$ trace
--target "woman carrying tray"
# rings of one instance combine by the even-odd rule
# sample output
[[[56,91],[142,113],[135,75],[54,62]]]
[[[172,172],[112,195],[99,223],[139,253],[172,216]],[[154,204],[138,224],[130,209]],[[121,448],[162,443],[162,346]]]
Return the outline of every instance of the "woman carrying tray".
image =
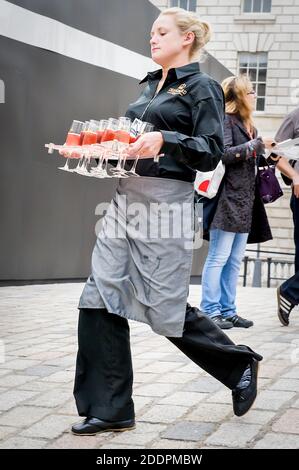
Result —
[[[143,120],[154,124],[157,131],[146,133],[130,146],[129,156],[139,156],[136,172],[142,177],[120,179],[116,194],[104,218],[102,229],[97,239],[92,256],[92,269],[79,302],[78,350],[74,394],[79,415],[85,417],[83,422],[73,425],[72,432],[79,435],[90,435],[107,431],[123,431],[135,428],[135,416],[132,395],[133,374],[130,347],[128,318],[149,324],[154,332],[165,336],[195,363],[232,390],[234,411],[239,416],[247,412],[256,398],[258,361],[263,358],[245,345],[236,345],[209,319],[187,303],[192,257],[192,245],[195,227],[193,183],[196,169],[207,171],[215,169],[223,153],[223,130],[224,106],[222,89],[216,81],[200,71],[196,56],[209,39],[210,33],[209,25],[190,12],[177,8],[164,10],[153,24],[150,43],[153,60],[161,66],[160,70],[149,73],[143,81],[148,83],[137,101],[129,106],[126,116]],[[139,231],[135,231],[134,218],[128,215],[130,206],[139,207]],[[174,232],[180,227],[181,233],[165,235],[170,225]],[[153,158],[164,153],[157,163]]]

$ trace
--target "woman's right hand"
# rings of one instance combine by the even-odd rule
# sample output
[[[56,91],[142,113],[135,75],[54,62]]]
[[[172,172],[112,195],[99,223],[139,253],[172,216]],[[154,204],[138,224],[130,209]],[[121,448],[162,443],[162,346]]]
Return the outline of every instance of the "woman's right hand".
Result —
[[[274,139],[269,137],[262,137],[262,140],[266,148],[266,149],[270,150],[274,148],[273,147],[277,144],[276,143]]]

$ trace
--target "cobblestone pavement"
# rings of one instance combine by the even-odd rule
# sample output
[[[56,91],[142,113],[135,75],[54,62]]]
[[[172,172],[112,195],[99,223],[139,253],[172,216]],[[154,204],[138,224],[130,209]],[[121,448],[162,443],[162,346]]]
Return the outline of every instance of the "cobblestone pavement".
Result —
[[[76,349],[77,301],[82,289],[82,284],[70,283],[0,288],[0,324],[1,332],[0,355],[0,448],[99,448],[103,449],[144,448],[190,449],[203,448],[299,448],[299,310],[293,311],[290,327],[281,327],[276,317],[276,294],[274,289],[238,288],[239,314],[254,320],[255,326],[247,330],[234,328],[228,334],[235,342],[253,347],[264,356],[260,370],[259,395],[252,409],[242,419],[233,416],[230,391],[197,367],[166,339],[151,332],[148,326],[131,321],[132,350],[135,374],[134,399],[137,413],[137,425],[134,431],[119,433],[107,433],[89,437],[73,436],[70,432],[70,425],[78,420],[72,393]],[[200,293],[200,286],[190,286],[190,303],[196,306]]]

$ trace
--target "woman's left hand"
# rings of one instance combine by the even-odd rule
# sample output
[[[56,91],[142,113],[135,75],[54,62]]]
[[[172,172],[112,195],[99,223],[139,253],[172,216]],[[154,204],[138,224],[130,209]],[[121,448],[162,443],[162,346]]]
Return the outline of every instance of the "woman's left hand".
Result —
[[[163,144],[163,137],[161,132],[149,132],[140,136],[136,142],[130,145],[127,151],[127,155],[130,157],[139,156],[139,158],[146,158],[155,157],[160,154],[160,151]]]

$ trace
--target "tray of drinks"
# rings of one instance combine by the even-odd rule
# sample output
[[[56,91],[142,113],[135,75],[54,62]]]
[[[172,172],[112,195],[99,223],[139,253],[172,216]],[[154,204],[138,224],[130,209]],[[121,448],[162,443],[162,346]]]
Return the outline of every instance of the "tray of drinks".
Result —
[[[99,157],[103,151],[109,152],[109,146],[105,146],[100,144],[82,145],[81,146],[75,145],[67,145],[65,144],[61,145],[53,143],[48,143],[50,144],[45,144],[45,147],[48,148],[48,153],[52,154],[55,150],[59,152],[61,156],[68,158],[79,158],[83,156],[88,156],[95,158],[99,158]],[[110,152],[108,156],[109,160],[118,160],[118,155],[113,154],[111,147]],[[127,156],[126,158],[129,159],[133,157]]]
[[[111,118],[107,120],[100,120],[80,121],[74,120],[67,134],[65,144],[59,145],[52,143],[44,144],[50,154],[57,150],[60,155],[66,159],[65,165],[58,169],[82,175],[100,178],[139,176],[136,172],[136,168],[139,156],[128,156],[126,151],[130,144],[134,143],[143,134],[147,132],[151,132],[155,129],[152,124],[136,119],[132,122],[128,117],[121,117],[117,119]],[[117,165],[110,168],[109,161],[117,161]],[[69,165],[77,159],[77,165],[73,168]]]

